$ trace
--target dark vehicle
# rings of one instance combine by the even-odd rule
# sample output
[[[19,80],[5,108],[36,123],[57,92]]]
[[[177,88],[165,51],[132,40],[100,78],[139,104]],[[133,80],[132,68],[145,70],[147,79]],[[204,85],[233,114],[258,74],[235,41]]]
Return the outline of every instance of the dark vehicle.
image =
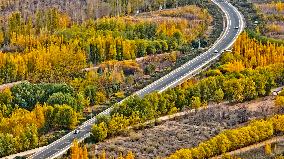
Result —
[[[77,128],[74,132],[74,134],[78,134],[79,132],[79,130]]]

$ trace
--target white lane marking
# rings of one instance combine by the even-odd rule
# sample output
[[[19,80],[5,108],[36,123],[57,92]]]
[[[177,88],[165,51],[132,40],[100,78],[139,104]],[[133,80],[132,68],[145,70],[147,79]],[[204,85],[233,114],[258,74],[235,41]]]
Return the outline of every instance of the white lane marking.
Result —
[[[226,10],[219,4],[212,0],[215,4],[221,8],[221,9],[225,14],[227,18],[227,25],[226,29],[217,40],[207,51],[198,56],[198,58],[195,58],[184,64],[182,66],[171,72],[167,75],[152,83],[154,85],[153,83],[157,84],[158,83],[163,80],[170,77],[171,75],[192,63],[201,57],[202,57],[206,54],[210,53],[215,46],[222,40],[224,39],[224,36],[228,34],[228,30],[230,22],[230,18],[226,12]],[[52,144],[48,145],[46,149],[56,144],[73,134],[73,131],[70,132],[58,140],[54,141]],[[241,26],[239,30],[237,35],[234,37],[233,41],[229,44],[227,48],[231,47],[231,46],[238,34],[242,31],[244,26],[243,25],[242,20],[239,19]],[[96,121],[96,117],[93,118],[83,123],[82,126],[86,126]],[[111,107],[99,114],[108,114],[113,107]],[[234,6],[233,7],[234,9],[241,18],[242,18],[242,16]],[[148,90],[151,84],[150,84],[140,91],[142,92],[142,90]],[[62,151],[58,153],[58,154],[50,157],[51,158],[58,155],[64,153],[65,151]],[[209,60],[211,61],[216,58],[219,56],[214,56],[214,57]],[[121,101],[116,104],[121,104],[126,98]],[[139,91],[138,91],[134,93],[135,96],[135,94],[139,95]],[[39,153],[35,153],[35,154],[29,157],[30,158],[36,154],[38,154]],[[67,145],[66,152],[69,148]],[[228,4],[232,6],[229,2]],[[42,151],[39,152],[43,152],[43,149]],[[172,85],[174,83],[173,81]],[[219,53],[218,55],[220,55]]]
[[[238,35],[242,32],[243,28],[243,20],[242,16],[238,10],[234,7],[232,7],[233,9],[237,14],[239,18],[240,28],[238,31],[238,32],[234,37],[230,44],[228,45],[227,46],[224,50],[225,50],[231,47],[235,41]],[[160,92],[162,92],[171,87],[177,84],[190,75],[194,73],[197,69],[195,69],[190,72],[186,74],[182,77],[179,79],[175,81],[176,82],[166,86],[159,91]],[[209,60],[207,61],[198,68],[199,69],[200,69],[204,66],[208,64],[210,62],[214,60],[222,54],[217,54],[219,55],[215,56]],[[225,14],[228,15],[226,12],[225,10]],[[230,26],[227,26],[227,30],[229,27]],[[224,11],[222,7],[220,8]],[[215,1],[213,0],[212,1],[215,3]],[[231,25],[230,21],[229,24]],[[232,6],[230,3],[229,4]],[[229,19],[228,17],[227,20]]]

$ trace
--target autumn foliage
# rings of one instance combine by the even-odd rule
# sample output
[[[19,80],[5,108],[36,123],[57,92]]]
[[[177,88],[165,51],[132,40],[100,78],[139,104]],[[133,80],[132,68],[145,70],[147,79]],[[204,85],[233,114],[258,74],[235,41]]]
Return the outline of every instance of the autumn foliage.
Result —
[[[246,126],[230,130],[226,130],[222,132],[216,136],[206,141],[201,143],[196,147],[189,149],[181,149],[177,151],[173,154],[168,157],[170,159],[185,159],[183,158],[191,159],[196,158],[194,159],[199,159],[208,158],[223,154],[252,144],[260,142],[271,137],[278,132],[283,132],[283,115],[278,115],[265,120],[253,121]],[[265,152],[270,153],[269,147],[265,146],[267,151]]]
[[[237,39],[233,47],[233,54],[235,61],[229,65],[233,66],[237,66],[238,69],[240,67],[237,65],[242,65],[246,67],[247,68],[255,68],[259,66],[266,66],[270,64],[281,63],[284,61],[284,46],[279,44],[271,43],[270,42],[264,43],[260,42],[255,39],[251,39],[246,32],[243,32]]]
[[[81,77],[85,74],[81,71],[91,63],[98,64],[105,61],[116,60],[128,60],[149,55],[158,54],[180,49],[184,44],[188,44],[201,34],[205,32],[212,19],[207,11],[194,5],[176,9],[177,11],[170,12],[157,12],[155,18],[151,17],[126,17],[104,18],[96,20],[87,20],[79,24],[71,24],[66,14],[61,13],[55,9],[49,9],[42,11],[36,13],[36,18],[33,22],[30,17],[24,19],[22,14],[18,12],[11,13],[7,23],[0,24],[3,28],[0,32],[0,45],[2,48],[0,52],[0,83],[7,83],[26,79],[32,82],[70,82],[72,79]],[[197,15],[190,19],[186,18],[185,10]],[[169,16],[174,17],[163,17],[165,13]]]
[[[71,147],[71,159],[88,159],[88,154],[86,146],[81,147],[78,142],[77,140],[74,140]]]

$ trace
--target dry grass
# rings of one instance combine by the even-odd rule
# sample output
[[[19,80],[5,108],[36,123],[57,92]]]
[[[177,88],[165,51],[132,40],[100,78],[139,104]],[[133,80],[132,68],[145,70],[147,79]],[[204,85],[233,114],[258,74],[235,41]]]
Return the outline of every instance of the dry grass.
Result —
[[[274,159],[275,157],[284,153],[284,143],[282,142],[277,142],[272,144],[271,143],[272,153],[273,154],[269,154],[265,153],[265,147],[263,146],[259,148],[256,148],[250,151],[242,153],[236,156],[243,158],[241,159]]]
[[[266,21],[266,25],[265,28],[266,30],[265,35],[268,36],[275,38],[282,39],[284,39],[284,3],[276,2],[256,2],[255,6],[260,14],[262,14],[265,21]]]
[[[108,155],[116,156],[120,153],[126,154],[131,149],[138,159],[150,158],[154,158],[158,156],[164,157],[172,153],[181,148],[187,148],[197,146],[200,142],[212,137],[219,133],[222,130],[239,126],[245,123],[250,118],[262,118],[275,112],[273,101],[273,97],[266,97],[250,102],[233,105],[222,104],[220,105],[212,105],[207,109],[194,113],[169,121],[167,121],[160,125],[143,130],[134,131],[130,132],[128,136],[125,137],[121,136],[107,140],[107,141],[97,144],[96,152],[106,151]],[[92,150],[90,153],[95,154]]]

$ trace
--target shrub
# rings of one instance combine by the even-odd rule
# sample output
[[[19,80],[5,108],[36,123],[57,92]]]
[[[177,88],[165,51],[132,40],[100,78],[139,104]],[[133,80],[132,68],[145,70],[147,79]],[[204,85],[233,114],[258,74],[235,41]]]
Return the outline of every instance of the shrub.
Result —
[[[75,109],[77,109],[77,106],[76,99],[69,94],[64,94],[60,92],[59,93],[55,93],[50,96],[47,101],[48,104],[51,105],[57,105],[55,104],[61,105],[66,104],[71,106]]]
[[[146,66],[144,71],[146,75],[149,75],[153,74],[156,68],[157,67],[153,64],[150,64]]]
[[[195,108],[200,108],[202,104],[200,98],[201,97],[197,97],[193,96],[191,100],[191,107],[197,109]]]
[[[147,49],[147,53],[148,55],[155,54],[157,50],[156,51],[155,44],[154,43],[150,43],[152,44],[148,45],[146,51]]]
[[[92,137],[95,142],[99,142],[104,140],[107,136],[108,132],[107,126],[105,122],[102,122],[97,125],[98,124],[96,124],[92,126]]]
[[[265,151],[266,156],[267,155],[271,155],[272,153],[271,144],[265,144],[265,149],[264,147]]]
[[[275,105],[280,108],[280,109],[284,107],[284,96],[277,96],[275,100]]]

